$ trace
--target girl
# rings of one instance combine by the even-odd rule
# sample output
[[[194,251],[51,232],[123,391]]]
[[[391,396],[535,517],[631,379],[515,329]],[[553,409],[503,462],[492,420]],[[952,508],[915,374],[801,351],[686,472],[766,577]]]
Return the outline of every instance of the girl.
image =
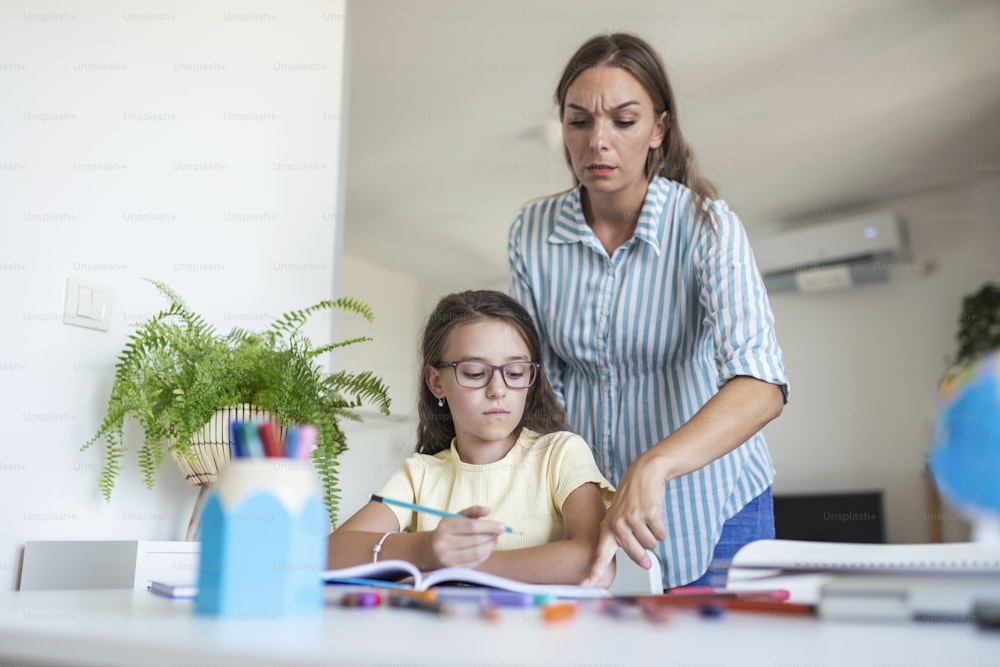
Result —
[[[428,319],[423,333],[417,452],[377,491],[380,496],[461,514],[468,518],[441,518],[377,502],[368,503],[329,536],[328,567],[337,568],[382,559],[407,559],[425,572],[447,566],[464,566],[532,583],[580,584],[588,575],[605,511],[614,489],[599,472],[587,443],[567,430],[565,416],[540,365],[540,342],[530,316],[515,300],[497,291],[469,291],[445,296]],[[607,587],[614,578],[613,567],[593,584]]]

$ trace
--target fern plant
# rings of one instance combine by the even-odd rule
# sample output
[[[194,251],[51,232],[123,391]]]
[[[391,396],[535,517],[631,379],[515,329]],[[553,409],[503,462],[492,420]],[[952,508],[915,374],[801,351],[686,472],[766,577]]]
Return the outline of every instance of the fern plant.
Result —
[[[322,483],[331,525],[336,525],[339,498],[338,456],[348,446],[339,425],[342,419],[360,421],[354,410],[367,403],[388,416],[391,398],[382,379],[371,373],[327,372],[319,362],[323,355],[335,349],[372,339],[364,336],[315,347],[301,329],[317,312],[337,310],[374,320],[368,305],[351,297],[324,301],[303,309],[286,312],[261,333],[235,328],[223,336],[185,305],[181,297],[163,282],[148,280],[168,299],[168,307],[138,325],[118,357],[107,411],[95,435],[81,447],[85,450],[101,439],[105,441],[105,459],[99,483],[103,496],[109,501],[126,452],[124,425],[128,416],[136,419],[144,431],[144,441],[138,451],[138,465],[148,489],[154,485],[156,472],[168,453],[191,456],[191,437],[207,423],[218,408],[248,403],[261,408],[282,424],[314,424],[318,434],[312,461]]]

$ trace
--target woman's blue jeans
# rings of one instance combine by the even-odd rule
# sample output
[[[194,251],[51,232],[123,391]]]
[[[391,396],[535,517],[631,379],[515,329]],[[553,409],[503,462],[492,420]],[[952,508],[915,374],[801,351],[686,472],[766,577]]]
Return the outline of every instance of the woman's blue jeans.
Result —
[[[739,512],[724,523],[720,538],[714,550],[712,562],[707,572],[689,585],[723,587],[726,582],[727,571],[723,569],[741,547],[750,542],[761,539],[773,539],[775,535],[772,491],[770,487],[750,502]],[[717,565],[721,569],[714,569]]]

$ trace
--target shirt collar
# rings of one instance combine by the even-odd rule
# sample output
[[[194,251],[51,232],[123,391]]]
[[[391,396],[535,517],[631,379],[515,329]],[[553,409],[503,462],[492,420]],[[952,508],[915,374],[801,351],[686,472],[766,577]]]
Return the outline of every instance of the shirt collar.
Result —
[[[633,237],[648,244],[656,254],[660,255],[661,241],[665,232],[663,211],[668,201],[670,190],[670,181],[661,177],[654,177],[648,188]],[[587,224],[582,210],[581,195],[582,186],[578,186],[566,194],[556,214],[556,221],[552,232],[548,238],[548,242],[558,244],[584,243],[590,245],[600,242]]]

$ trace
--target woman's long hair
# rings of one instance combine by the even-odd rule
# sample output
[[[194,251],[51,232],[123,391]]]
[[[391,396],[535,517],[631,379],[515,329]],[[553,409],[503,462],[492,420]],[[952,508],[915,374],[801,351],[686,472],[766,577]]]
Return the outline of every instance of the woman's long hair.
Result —
[[[565,111],[566,93],[579,74],[590,68],[603,67],[618,67],[630,73],[642,86],[652,101],[655,115],[667,112],[669,125],[663,141],[658,148],[649,150],[645,166],[647,180],[659,175],[687,186],[693,193],[696,205],[710,226],[712,222],[707,209],[707,200],[718,198],[717,188],[698,171],[694,154],[682,135],[674,95],[661,59],[651,45],[639,37],[628,33],[614,33],[594,36],[580,47],[567,64],[555,92],[555,97],[561,120]],[[565,157],[572,170],[568,150]]]
[[[509,324],[519,331],[529,349],[531,361],[541,362],[541,346],[537,331],[527,311],[511,297],[501,292],[490,290],[481,290],[449,294],[441,299],[427,321],[422,334],[420,381],[418,412],[419,417],[416,452],[426,454],[433,454],[448,449],[456,433],[448,405],[439,408],[438,400],[430,391],[424,379],[425,368],[444,361],[442,355],[452,332],[456,327],[476,321],[494,320]],[[537,379],[527,391],[524,413],[517,432],[524,428],[543,434],[569,429],[564,410],[560,405],[547,379],[544,368],[540,368]]]

